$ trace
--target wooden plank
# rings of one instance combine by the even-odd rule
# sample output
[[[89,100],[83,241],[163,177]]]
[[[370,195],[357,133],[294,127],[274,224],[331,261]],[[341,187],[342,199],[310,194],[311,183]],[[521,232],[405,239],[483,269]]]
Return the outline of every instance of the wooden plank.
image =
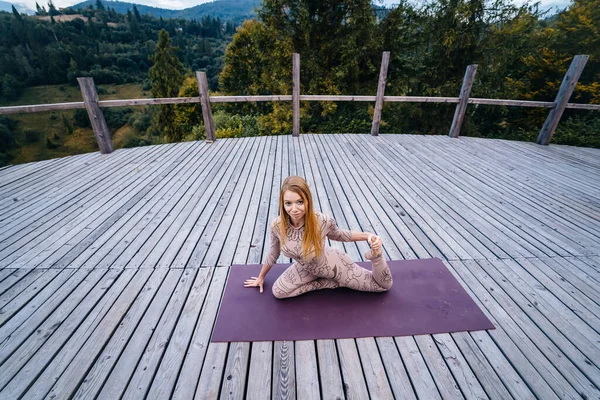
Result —
[[[43,285],[43,289],[28,301],[21,310],[3,325],[0,328],[0,362],[2,362],[43,322],[80,283],[89,273],[89,271],[71,271],[62,271],[57,277],[47,284]]]
[[[93,78],[81,77],[77,79],[85,105],[98,145],[99,149],[102,154],[107,154],[114,151],[108,127],[105,120],[104,115],[98,104],[99,99],[96,90]]]
[[[447,365],[451,372],[465,399],[483,399],[488,397],[482,385],[473,372],[474,368],[470,367],[467,360],[463,355],[460,348],[455,342],[450,334],[439,334],[431,336],[445,360]],[[415,339],[419,340],[419,336]]]
[[[354,174],[350,171],[351,172],[350,175],[357,175],[355,174]],[[377,186],[375,185],[370,185],[373,186]],[[451,384],[450,387],[453,387]],[[467,383],[464,384],[467,385]],[[470,378],[473,379],[475,378]],[[473,382],[472,380],[471,382]]]
[[[61,347],[64,341],[66,341],[98,300],[108,289],[121,273],[120,271],[98,271],[91,271],[87,277],[53,313],[40,325],[35,330],[8,358],[0,360],[2,367],[0,371],[0,388],[4,387],[23,367],[26,374],[37,374]],[[31,376],[22,375],[19,380],[22,384],[29,383]],[[98,284],[97,277],[101,278]],[[8,350],[4,354],[9,355]]]
[[[320,399],[319,384],[323,387],[324,397],[327,390],[326,385],[328,383],[319,380],[319,368],[317,364],[317,359],[315,349],[315,342],[311,340],[306,341],[295,341],[295,348],[296,352],[295,359],[296,382],[297,400]],[[328,365],[323,365],[324,369],[328,370]],[[332,362],[337,362],[337,360],[328,360]]]
[[[238,175],[244,164],[241,160],[249,154],[243,154],[250,141],[246,140],[236,144],[236,150],[232,152],[234,159],[222,173],[220,179],[213,179],[210,188],[206,190],[202,197],[198,202],[199,206],[195,208],[186,221],[183,227],[180,231],[185,239],[178,243],[182,243],[177,250],[172,259],[169,259],[169,264],[173,267],[183,268],[187,266],[197,267],[202,265],[202,259],[213,235],[214,230],[218,227],[209,224],[214,213],[215,219],[224,208],[226,200],[230,194],[235,183],[231,178]]]
[[[160,184],[176,168],[177,163],[161,164],[154,173],[146,173],[144,178],[132,179],[132,185],[124,192],[118,187],[110,190],[106,196],[116,196],[109,202],[101,201],[88,209],[74,221],[60,228],[55,234],[58,238],[54,243],[47,239],[42,245],[39,236],[34,240],[41,243],[39,247],[47,246],[39,253],[30,249],[26,255],[22,256],[12,263],[12,265],[19,266],[24,264],[36,266],[41,265],[50,266],[60,259],[73,248],[67,243],[75,237],[77,241],[89,235],[92,230],[97,229],[102,233],[107,230],[130,209],[134,206],[156,186]],[[114,209],[114,212],[106,216],[106,210]]]
[[[360,357],[360,361],[363,367],[363,371],[369,392],[370,398],[377,399],[390,399],[394,397],[384,366],[377,344],[374,338],[357,338],[356,342]]]
[[[38,105],[16,106],[8,106],[0,107],[0,115],[5,115],[23,113],[45,112],[50,111],[70,110],[75,109],[82,109],[86,108],[84,102],[71,102],[67,103],[58,103]]]
[[[262,260],[260,252],[254,250],[258,245],[257,241],[261,239],[256,238],[257,234],[264,235],[265,230],[269,227],[267,217],[270,195],[270,190],[272,182],[272,175],[274,162],[275,142],[270,138],[264,143],[265,153],[263,155],[264,162],[260,163],[259,171],[252,193],[252,197],[247,203],[250,207],[245,218],[239,240],[236,244],[235,251],[233,258],[233,263],[239,263],[260,264]],[[219,258],[218,265],[227,265],[227,260]]]
[[[535,101],[519,100],[492,99],[477,98],[469,98],[468,101],[469,104],[497,105],[505,106],[528,107],[532,107],[549,108],[553,107],[554,103],[552,102]]]
[[[30,200],[27,197],[32,197],[37,194],[40,190],[36,188],[36,184],[49,182],[54,180],[55,186],[60,186],[65,181],[76,181],[77,175],[72,174],[67,176],[66,171],[76,169],[74,168],[84,169],[92,163],[97,164],[102,164],[111,160],[116,157],[103,157],[97,153],[89,153],[79,157],[66,157],[53,164],[47,164],[38,168],[31,168],[22,173],[19,177],[14,176],[9,179],[6,176],[5,184],[1,185],[0,194],[0,206],[8,212],[22,207],[21,202]],[[51,189],[46,191],[52,191],[52,187]]]
[[[178,282],[182,277],[182,270],[176,270],[156,269],[152,275],[117,328],[104,348],[99,354],[76,391],[73,397],[77,399],[90,398],[96,398],[102,387],[107,385],[116,393],[114,381],[106,382],[110,375],[115,376],[115,367],[119,358],[130,357],[138,361],[140,354],[134,356],[130,353],[126,354],[125,349],[131,342],[135,346],[138,342],[147,343],[149,333],[156,325],[159,316],[164,310]],[[152,318],[154,323],[150,328],[145,321]],[[123,374],[122,378],[129,377],[132,371],[127,374]],[[184,281],[190,282],[189,276],[185,276]],[[63,388],[58,393],[69,392]],[[141,339],[137,333],[144,335]],[[147,316],[152,313],[152,317]]]
[[[574,58],[568,70],[563,79],[556,98],[554,102],[554,106],[550,112],[544,124],[536,141],[537,144],[545,145],[549,144],[556,128],[564,111],[566,105],[576,85],[589,57],[588,55],[577,55]]]
[[[219,222],[212,241],[207,250],[202,263],[205,265],[229,266],[233,261],[233,257],[237,244],[240,240],[240,236],[246,214],[248,211],[253,190],[253,186],[257,180],[257,176],[261,163],[264,164],[263,156],[265,152],[266,147],[263,140],[255,140],[247,158],[245,161],[245,166],[238,178],[238,182]],[[241,260],[242,264],[246,262],[246,256]]]
[[[221,384],[229,347],[228,343],[214,343],[212,342],[208,344],[208,348],[204,363],[203,370],[199,380],[194,399],[199,400],[219,399]]]
[[[362,157],[363,163],[370,166],[371,173],[378,172],[381,179],[391,179],[389,183],[382,185],[388,188],[402,188],[402,192],[394,196],[394,200],[401,203],[407,207],[416,207],[415,212],[443,239],[442,243],[436,242],[436,246],[442,249],[445,244],[446,249],[451,248],[451,253],[445,257],[449,259],[461,259],[482,257],[480,251],[471,244],[471,240],[460,240],[461,235],[469,238],[470,233],[459,224],[451,224],[447,222],[448,215],[445,207],[443,211],[439,210],[439,202],[431,200],[431,188],[423,184],[429,178],[414,178],[408,162],[401,165],[401,166],[388,160],[398,158],[397,154],[387,153],[389,145],[384,146],[385,136],[381,136],[382,142],[376,147],[366,141],[357,144],[354,150],[358,156],[358,148],[369,148],[371,153],[368,157]],[[411,201],[407,204],[401,199],[410,197]],[[411,160],[403,155],[403,160]],[[377,164],[374,159],[379,161]]]
[[[393,392],[394,398],[401,399],[412,400],[417,398],[415,394],[409,377],[403,362],[400,356],[393,338],[389,337],[378,337],[376,340],[391,388]]]
[[[534,370],[524,373],[529,377],[526,381],[539,396],[546,390],[543,380],[534,376],[541,374],[545,380],[560,396],[573,390],[570,386],[574,386],[577,391],[593,395],[596,390],[593,383],[588,380],[595,373],[596,367],[578,367],[586,374],[584,375],[573,366],[573,362],[577,365],[584,363],[582,356],[580,363],[572,357],[578,353],[572,351],[573,346],[555,334],[555,330],[548,329],[548,323],[536,317],[534,313],[529,311],[534,306],[528,307],[526,302],[520,302],[507,283],[494,276],[499,273],[489,261],[483,262],[466,261],[462,264],[451,263],[454,270],[461,269],[461,276],[473,291],[480,290],[478,283],[471,277],[476,277],[487,288],[488,293],[480,291],[477,295],[485,307],[493,311],[501,323],[495,322],[496,326],[500,325],[502,330],[491,331],[489,334],[503,341],[507,356],[513,358],[517,368],[526,368],[529,363],[533,363]],[[528,362],[516,362],[516,360],[527,356]],[[508,336],[512,337],[513,344],[506,339],[501,338]],[[532,318],[537,325],[533,324],[528,318]],[[508,345],[514,349],[509,350]],[[541,356],[541,351],[546,358]],[[485,271],[479,269],[485,267]],[[550,396],[547,392],[544,396]]]
[[[568,217],[568,221],[577,221],[577,225],[584,226],[590,232],[597,233],[589,223],[591,214],[589,204],[582,203],[580,199],[573,196],[576,192],[569,190],[569,198],[564,190],[566,179],[560,179],[547,186],[538,185],[538,179],[530,179],[532,171],[527,169],[526,173],[519,173],[518,170],[524,170],[528,163],[527,159],[521,158],[512,166],[515,157],[514,152],[492,164],[487,161],[498,157],[503,151],[500,146],[494,146],[493,152],[489,147],[474,143],[465,148],[468,157],[477,156],[477,164],[484,167],[489,165],[493,170],[502,165],[503,169],[503,174],[488,172],[488,168],[479,168],[480,173],[487,176],[488,185],[502,184],[503,190],[509,193],[513,193],[519,197],[519,201],[524,201],[536,205],[539,210],[551,214],[556,218],[560,220]],[[471,153],[469,148],[479,152],[475,154]],[[489,150],[490,156],[486,156]],[[561,212],[553,211],[557,209]],[[462,157],[465,157],[464,151]]]
[[[198,382],[202,380],[202,375],[206,374],[209,375],[215,370],[209,370],[207,364],[209,357],[207,352],[214,343],[210,342],[211,334],[217,314],[219,304],[225,286],[228,270],[227,268],[216,268],[213,273],[213,278],[206,290],[208,291],[201,313],[192,335],[190,344],[185,354],[182,367],[178,377],[176,383],[172,397],[174,399],[191,399],[196,391],[196,384],[199,391],[201,386]],[[165,392],[156,391],[157,398]],[[221,374],[219,374],[219,381],[217,384],[217,394],[220,381]],[[221,363],[221,373],[225,362]],[[201,272],[208,269],[202,268]]]
[[[134,217],[115,233],[106,232],[108,243],[102,246],[99,250],[82,265],[99,266],[124,265],[131,267],[141,266],[161,268],[170,266],[169,255],[176,254],[178,248],[176,244],[180,243],[179,234],[173,238],[179,220],[186,218],[186,213],[181,209],[197,208],[198,201],[205,192],[206,187],[210,185],[217,171],[202,167],[200,175],[177,172],[180,179],[187,180],[176,190],[177,186],[167,186],[167,194],[162,196],[158,203],[150,203],[144,206],[145,215],[143,219],[135,209],[129,211]],[[225,140],[210,146],[209,155],[202,153],[206,158],[202,165],[206,167],[212,163],[219,169],[226,158],[230,143]],[[155,235],[153,240],[155,244],[157,238],[165,238],[155,246],[147,245],[141,249],[151,235]],[[160,232],[164,233],[168,226],[167,236],[162,236],[156,232],[157,226],[163,225]],[[189,168],[185,168],[187,164],[182,162],[182,167],[189,171],[195,171],[196,164],[192,164]],[[134,255],[140,251],[144,252],[135,259]],[[191,217],[192,211],[188,211],[187,216]],[[222,157],[219,161],[212,157]],[[217,150],[223,145],[223,151]],[[165,219],[169,221],[176,220],[169,224]]]
[[[173,314],[163,314],[161,321],[134,373],[124,394],[124,398],[137,397],[139,393],[147,393],[147,398],[168,398],[174,389],[179,372],[184,360],[182,356],[189,348],[196,324],[207,301],[207,293],[210,289],[211,280],[216,273],[213,269],[206,269],[198,272],[190,293],[185,300],[185,304],[177,319],[173,318]],[[177,305],[179,310],[181,306]]]
[[[338,356],[337,347],[337,341],[333,340],[316,340],[318,371],[318,380],[321,386],[321,391],[323,399],[336,399],[345,397],[345,393],[342,378],[342,373]],[[302,367],[312,373],[306,373],[302,374],[297,370],[297,380],[302,379],[306,376],[311,377],[313,372],[310,368],[313,364],[313,353],[308,345],[298,348],[298,342],[296,342],[296,358],[301,359],[300,363],[309,365]],[[314,391],[319,389],[311,386],[310,382],[306,382],[302,385],[298,384],[297,387],[298,392],[303,391],[305,395],[301,397],[309,398]],[[301,398],[300,393],[298,393],[298,398]]]
[[[27,250],[27,255],[33,257],[39,253],[33,252],[33,247],[37,244],[41,243],[47,247],[53,243],[49,240],[43,240],[54,234],[53,238],[62,238],[64,235],[55,235],[56,231],[74,220],[79,221],[75,223],[81,229],[86,226],[81,224],[80,215],[87,213],[89,214],[101,206],[110,207],[110,204],[104,204],[102,200],[109,198],[119,191],[123,192],[123,189],[131,182],[136,182],[135,172],[129,170],[129,175],[128,179],[122,179],[119,186],[113,185],[112,190],[105,190],[97,197],[98,203],[92,203],[95,208],[81,206],[85,200],[81,202],[73,201],[73,199],[61,199],[63,207],[41,219],[32,223],[29,221],[24,221],[13,229],[19,229],[26,224],[30,224],[30,228],[25,231],[26,235],[14,235],[17,239],[11,239],[10,246],[6,247],[0,252],[0,256],[4,257],[3,263],[10,263],[19,258],[19,254]],[[138,184],[148,178],[148,174],[145,170],[144,174],[145,178],[139,179]],[[93,195],[94,191],[85,195],[84,200]],[[119,179],[119,175],[115,174],[115,179]],[[13,253],[15,249],[22,251],[19,252]],[[69,209],[71,212],[64,212]],[[99,186],[96,190],[100,190]]]
[[[103,257],[99,256],[87,261],[86,264],[98,262],[100,266],[126,266],[130,268],[143,268],[162,267],[160,260],[167,248],[168,249],[179,226],[177,223],[189,215],[182,211],[186,208],[193,207],[193,201],[203,192],[191,189],[189,185],[197,185],[204,184],[206,180],[197,180],[193,183],[189,183],[185,180],[190,176],[185,172],[173,171],[169,174],[184,181],[184,183],[171,188],[166,196],[161,199],[162,208],[156,207],[149,209],[147,216],[134,226],[132,230],[128,231],[123,242],[119,242]],[[195,171],[194,167],[198,157],[193,156],[178,163],[182,168]],[[188,166],[188,162],[193,164]]]
[[[35,275],[31,275],[32,280],[36,278],[31,284],[29,279],[24,279],[14,286],[4,295],[0,299],[0,326],[4,325],[8,321],[17,313],[33,298],[40,292],[58,276],[61,271],[50,271],[50,270],[37,276]]]
[[[275,399],[296,399],[296,389],[295,385],[296,381],[295,358],[294,351],[294,343],[291,341],[275,341],[272,346],[274,349],[272,374],[272,394]],[[307,385],[300,385],[303,387],[307,387]],[[318,375],[317,380],[318,383]]]
[[[56,182],[52,179],[45,177],[31,186],[31,192],[23,194],[30,196],[22,202],[16,202],[13,207],[9,209],[10,213],[2,221],[6,229],[0,233],[0,241],[5,246],[19,239],[32,230],[64,208],[72,208],[78,196],[86,197],[92,194],[94,186],[107,176],[117,175],[113,178],[118,179],[119,175],[116,174],[118,166],[123,162],[127,162],[128,158],[123,152],[117,151],[98,163],[98,169],[86,175],[87,179],[79,178],[73,181],[66,180],[68,186],[62,187],[62,181]],[[72,170],[68,166],[57,171],[53,171],[53,176],[58,175],[59,181],[66,174],[74,175]],[[111,184],[110,178],[104,183]],[[88,189],[91,192],[85,193]]]
[[[447,399],[455,399],[464,398],[463,394],[460,389],[458,384],[455,380],[449,368],[430,335],[420,335],[414,337],[416,344],[436,383],[439,392],[442,398]]]
[[[57,267],[69,265],[72,269],[84,266],[97,267],[110,266],[120,253],[142,233],[146,234],[145,230],[153,219],[158,220],[163,218],[162,214],[167,212],[169,204],[185,194],[198,189],[201,180],[194,172],[201,165],[209,165],[213,158],[219,145],[211,146],[203,146],[209,151],[191,155],[196,161],[190,165],[183,161],[173,172],[179,179],[168,179],[164,185],[158,185],[108,229],[101,234],[95,231],[78,244],[73,250],[55,263]]]
[[[292,135],[295,137],[299,136],[300,130],[300,55],[297,53],[293,53],[293,61],[292,74],[293,84],[292,106],[293,114],[293,128]]]
[[[246,378],[248,370],[248,356],[250,352],[250,342],[232,342],[229,346],[229,351],[225,367],[225,377],[222,384],[220,398],[235,399],[243,399],[246,385]]]
[[[455,333],[451,335],[459,349],[466,358],[471,369],[476,376],[480,385],[485,389],[487,395],[492,399],[507,399],[513,397],[505,386],[502,379],[498,375],[502,371],[500,363],[496,362],[497,358],[493,357],[498,353],[486,351],[487,355],[483,353],[482,349],[477,345],[476,340],[483,342],[483,340],[476,337],[487,337],[485,333],[471,335],[466,333]],[[496,346],[492,341],[491,346]],[[463,388],[463,393],[468,389]],[[495,362],[492,366],[490,362]],[[490,357],[491,361],[487,359]]]
[[[384,96],[384,102],[399,102],[432,103],[458,103],[460,98],[456,97],[437,97],[415,96]],[[375,101],[375,97],[373,96],[369,101]],[[367,101],[366,99],[363,101]]]
[[[218,103],[241,102],[254,102],[289,101],[293,101],[293,96],[287,95],[265,95],[261,96],[210,96],[210,103]]]
[[[180,278],[171,294],[163,284],[160,291],[167,292],[163,295],[157,294],[152,304],[137,327],[120,355],[114,358],[114,365],[111,370],[105,371],[109,374],[102,380],[98,380],[99,385],[95,388],[87,388],[86,392],[92,394],[94,398],[102,398],[111,399],[120,398],[128,384],[154,333],[160,329],[159,322],[163,314],[172,318],[179,312],[187,296],[194,281],[197,270],[185,270],[182,274],[180,270],[170,270],[179,272]],[[93,373],[93,368],[75,396],[88,397],[83,396],[86,384]]]
[[[506,203],[513,205],[520,211],[522,216],[534,216],[544,224],[552,228],[556,231],[565,232],[562,234],[568,237],[581,236],[584,232],[572,229],[569,221],[563,212],[558,212],[548,208],[535,201],[528,199],[531,197],[537,197],[537,193],[512,190],[510,186],[514,185],[514,180],[510,181],[506,180],[506,184],[502,185],[501,183],[504,179],[503,174],[495,173],[485,180],[477,178],[477,175],[482,174],[482,168],[473,168],[466,165],[461,167],[464,171],[468,171],[475,178],[484,182],[487,187],[492,190],[493,195],[492,199],[499,198]],[[592,237],[586,244],[588,246],[593,246],[598,239],[597,235]],[[551,232],[556,237],[559,234]],[[541,200],[542,204],[545,201]]]
[[[27,279],[37,279],[33,277],[36,277],[44,271],[39,271],[27,269],[8,269],[8,268],[1,271],[11,273],[4,279],[0,283],[0,295],[2,295],[2,299],[7,298],[6,303],[11,298],[17,295],[25,287],[30,284],[21,283],[20,287],[17,291],[13,290],[12,294],[3,295],[6,292],[23,279],[26,275],[33,274]]]
[[[423,190],[433,191],[440,201],[456,205],[453,208],[456,213],[462,215],[462,220],[468,215],[468,225],[480,225],[484,220],[487,224],[480,228],[489,231],[489,225],[499,232],[487,233],[487,237],[500,236],[500,232],[506,236],[503,238],[519,245],[502,245],[518,253],[514,256],[522,256],[529,257],[537,255],[548,255],[540,252],[538,242],[534,247],[530,242],[530,237],[517,235],[516,232],[529,230],[528,227],[518,224],[507,225],[505,221],[506,216],[498,211],[502,207],[492,207],[487,203],[480,201],[481,192],[475,196],[472,189],[462,188],[457,185],[457,177],[437,170],[437,164],[430,163],[426,158],[419,154],[414,155],[402,151],[401,156],[413,161],[410,166],[412,174],[420,178],[414,183],[423,185]],[[422,174],[420,169],[412,167],[419,163],[427,163],[431,167],[426,175]],[[461,175],[461,178],[468,179],[467,175]],[[447,185],[449,180],[454,186]],[[427,187],[421,182],[428,182]],[[397,146],[394,150],[400,150]],[[430,197],[426,195],[424,200]]]
[[[462,125],[466,111],[469,97],[472,89],[477,68],[477,64],[472,64],[467,67],[463,81],[459,97],[459,102],[456,109],[450,130],[449,136],[455,138],[459,137]]]
[[[206,74],[206,72],[196,71],[196,78],[197,78],[201,104],[204,124],[206,132],[206,142],[212,142],[216,140],[216,136],[214,124],[210,102],[209,97],[209,89]]]
[[[527,310],[537,315],[541,314],[556,327],[558,331],[584,354],[593,359],[600,359],[600,335],[592,329],[579,318],[558,299],[526,271],[515,260],[505,260],[501,262],[494,260],[489,261],[496,269],[510,280],[511,286],[507,285],[506,289],[510,294],[514,294],[518,299],[524,299],[533,306],[533,310]],[[525,260],[519,261],[525,268],[529,263]],[[596,379],[600,379],[600,372]]]
[[[54,398],[63,395],[72,395],[84,378],[86,373],[94,361],[97,355],[105,345],[129,309],[132,303],[139,294],[149,277],[143,275],[143,270],[139,274],[141,279],[133,279],[126,289],[122,292],[106,315],[99,322],[93,331],[87,331],[86,334],[78,345],[68,346],[68,350],[61,353],[59,357],[54,359],[51,368],[46,369],[27,393],[25,397],[34,398],[41,396]]]
[[[82,164],[78,162],[66,162],[48,171],[44,170],[40,175],[34,174],[30,179],[26,179],[13,187],[14,191],[9,193],[10,197],[3,199],[3,206],[13,212],[1,220],[6,221],[16,222],[23,217],[14,211],[21,210],[21,215],[25,213],[29,216],[33,211],[37,210],[42,202],[48,207],[68,196],[82,186],[91,187],[96,184],[99,177],[111,176],[116,165],[126,165],[142,157],[144,153],[150,153],[158,151],[158,146],[152,146],[132,153],[120,150],[110,155],[98,155],[99,159],[94,159],[87,161]],[[81,175],[74,172],[84,169],[88,169],[91,164],[97,165],[96,169],[90,171],[85,175],[86,179]],[[14,201],[15,195],[18,201]]]
[[[454,252],[446,245],[446,241],[439,237],[437,233],[429,228],[428,224],[413,207],[412,202],[405,200],[410,198],[406,193],[400,193],[402,186],[395,184],[390,184],[382,174],[375,185],[371,180],[367,181],[362,177],[367,170],[372,173],[374,166],[368,166],[374,160],[365,153],[364,157],[352,143],[337,136],[337,143],[342,142],[339,150],[343,151],[347,161],[344,166],[349,170],[348,179],[355,177],[355,181],[361,178],[362,182],[353,183],[360,187],[364,186],[371,188],[373,195],[377,198],[380,205],[388,210],[386,214],[390,221],[388,231],[388,236],[395,243],[407,242],[412,250],[420,257],[436,256],[442,259],[449,258],[457,258]],[[402,256],[402,250],[392,257],[410,258],[412,251]],[[365,165],[365,170],[359,170],[355,165]],[[335,142],[331,141],[330,147],[333,148]],[[424,213],[425,218],[428,218],[428,214]],[[409,233],[415,235],[413,239]],[[429,241],[432,245],[426,246]],[[429,250],[424,250],[427,246]],[[429,220],[434,223],[433,219]]]
[[[256,141],[247,141],[244,143],[252,146],[250,149],[246,148],[238,159],[236,164],[231,165],[228,172],[229,178],[219,183],[219,187],[224,187],[221,191],[217,188],[213,198],[208,203],[215,206],[211,212],[204,212],[197,221],[194,227],[195,232],[191,235],[199,235],[196,246],[188,257],[189,257],[188,265],[214,266],[218,258],[207,259],[209,249],[213,243],[219,227],[218,223],[226,212],[229,204],[233,198],[239,199],[240,193],[243,183],[238,180],[240,176],[246,168],[246,162],[250,156],[254,154],[256,149]],[[225,239],[217,239],[220,241]]]
[[[76,364],[78,369],[71,368],[66,370],[55,384],[49,395],[55,397],[74,393],[74,398],[95,398],[98,392],[122,351],[150,304],[161,311],[181,274],[181,270],[170,270],[160,269],[154,271],[127,311],[116,328],[106,339],[105,345],[101,348],[97,348],[88,355],[80,356],[81,362]],[[158,303],[153,301],[156,295]]]
[[[418,398],[431,399],[441,399],[440,394],[433,378],[417,346],[413,337],[394,337],[395,342],[406,369],[411,379],[414,390]]]
[[[42,397],[50,390],[54,380],[44,378],[51,374],[55,373],[59,376],[66,366],[88,338],[90,332],[96,328],[102,318],[106,314],[126,285],[130,282],[136,271],[115,271],[115,275],[110,274],[110,279],[104,281],[94,289],[93,293],[85,298],[61,325],[55,330],[44,344],[29,360],[14,378],[3,389],[3,393],[9,398],[17,398],[29,390],[27,398]],[[141,272],[138,277],[143,279],[145,272]]]

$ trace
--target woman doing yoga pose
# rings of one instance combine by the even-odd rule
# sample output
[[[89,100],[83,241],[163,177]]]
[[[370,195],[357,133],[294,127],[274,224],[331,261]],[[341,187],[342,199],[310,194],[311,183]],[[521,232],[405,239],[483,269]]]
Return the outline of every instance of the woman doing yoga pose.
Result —
[[[340,229],[332,217],[315,211],[311,193],[305,180],[296,176],[289,176],[284,182],[281,189],[279,201],[280,215],[271,223],[271,246],[258,277],[253,277],[245,281],[244,287],[259,287],[262,294],[264,278],[278,258],[281,252],[294,260],[293,264],[283,272],[273,285],[272,291],[276,298],[280,299],[292,297],[314,290],[343,287],[370,292],[381,292],[389,290],[392,285],[392,276],[383,255],[381,238],[366,232],[356,232]],[[372,272],[354,263],[348,255],[341,251],[325,246],[325,238],[345,242],[367,240],[372,248],[364,255],[372,264]]]

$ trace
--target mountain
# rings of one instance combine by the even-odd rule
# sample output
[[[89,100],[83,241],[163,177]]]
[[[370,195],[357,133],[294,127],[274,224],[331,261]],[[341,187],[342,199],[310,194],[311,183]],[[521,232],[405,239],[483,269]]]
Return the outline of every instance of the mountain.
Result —
[[[34,11],[28,8],[26,5],[18,3],[12,3],[1,1],[0,2],[0,11],[12,12],[12,5],[14,5],[17,10],[21,13],[24,14],[33,15]]]
[[[181,10],[172,10],[137,4],[135,4],[140,14],[144,14],[156,17],[170,18],[193,19],[198,20],[205,16],[218,17],[222,20],[226,20],[241,21],[255,17],[256,14],[254,8],[260,6],[260,0],[218,0],[211,2],[202,4]],[[128,10],[132,10],[134,3],[115,1],[101,1],[106,8],[113,8],[117,13],[126,14]],[[91,6],[95,8],[96,0],[88,0],[70,7],[73,9],[84,8]]]

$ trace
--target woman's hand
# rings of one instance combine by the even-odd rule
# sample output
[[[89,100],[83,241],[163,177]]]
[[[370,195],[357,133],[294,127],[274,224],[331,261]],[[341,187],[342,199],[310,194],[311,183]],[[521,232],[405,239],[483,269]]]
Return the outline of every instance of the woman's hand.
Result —
[[[381,241],[381,238],[376,235],[367,232],[367,240],[368,244],[372,246],[373,244]]]
[[[264,292],[263,291],[264,278],[258,277],[251,277],[251,279],[246,280],[244,283],[244,287],[259,287],[260,289],[260,293]]]
[[[382,255],[382,240],[381,238],[377,236],[372,234],[368,234],[368,238],[367,240],[369,245],[370,245],[372,252],[373,255],[377,257]]]

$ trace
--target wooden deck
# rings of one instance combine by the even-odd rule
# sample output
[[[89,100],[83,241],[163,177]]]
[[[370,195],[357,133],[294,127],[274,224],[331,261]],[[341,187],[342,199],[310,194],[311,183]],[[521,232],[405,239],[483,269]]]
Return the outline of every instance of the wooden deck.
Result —
[[[251,138],[184,143],[119,150],[109,155],[89,154],[0,168],[0,399],[124,398],[181,399],[239,398],[358,399],[600,398],[600,150],[485,139],[386,135],[339,135]],[[321,211],[332,214],[340,226],[376,232],[384,238],[386,255],[389,259],[440,257],[498,328],[492,331],[401,337],[289,342],[210,344],[209,340],[229,266],[236,263],[260,263],[268,246],[267,223],[277,215],[277,192],[284,177],[295,173],[307,177]],[[334,244],[359,260],[367,244]]]

